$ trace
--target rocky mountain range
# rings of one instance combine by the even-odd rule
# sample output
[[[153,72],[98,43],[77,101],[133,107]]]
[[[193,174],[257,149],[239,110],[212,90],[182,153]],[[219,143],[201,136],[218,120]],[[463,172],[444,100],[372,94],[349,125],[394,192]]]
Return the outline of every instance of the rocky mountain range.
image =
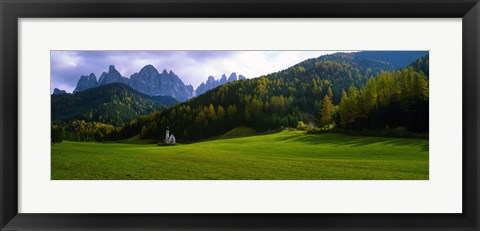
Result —
[[[185,85],[181,79],[174,73],[172,71],[168,72],[165,70],[160,74],[155,67],[151,65],[144,66],[138,73],[135,73],[129,78],[124,77],[116,70],[114,65],[110,65],[108,72],[103,72],[97,82],[95,74],[91,74],[87,76],[81,76],[73,93],[80,92],[92,88],[114,83],[121,83],[129,86],[137,91],[150,96],[170,96],[182,102],[194,97],[194,88],[190,85]]]
[[[238,80],[246,79],[243,75],[239,75],[237,79],[237,74],[233,71],[228,78],[227,80],[227,78],[225,74],[224,74],[217,80],[215,80],[214,76],[209,76],[207,80],[208,81],[203,82],[199,85],[195,91],[196,96],[200,95],[211,89],[215,88],[226,83]]]
[[[192,85],[185,85],[183,81],[172,71],[163,70],[161,73],[152,65],[147,65],[141,69],[138,73],[135,73],[128,78],[123,76],[116,70],[114,65],[110,65],[108,72],[103,72],[97,82],[97,77],[92,73],[87,76],[81,76],[73,93],[81,92],[90,89],[113,83],[119,83],[124,84],[141,93],[151,96],[170,96],[181,102],[183,102],[191,98],[202,94],[209,90],[229,82],[246,79],[243,75],[238,75],[234,72],[227,78],[225,74],[222,75],[220,79],[216,80],[213,76],[209,76],[206,82],[203,82],[195,91]],[[62,94],[61,90],[57,89],[53,94]]]

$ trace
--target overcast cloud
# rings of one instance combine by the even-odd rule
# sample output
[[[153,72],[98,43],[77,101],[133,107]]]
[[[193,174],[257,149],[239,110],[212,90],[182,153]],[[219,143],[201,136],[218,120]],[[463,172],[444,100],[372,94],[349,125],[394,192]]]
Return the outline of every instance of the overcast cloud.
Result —
[[[71,93],[75,88],[80,76],[94,73],[98,79],[102,72],[108,72],[108,65],[115,65],[116,69],[124,76],[129,78],[133,74],[146,65],[151,64],[161,73],[165,68],[168,71],[172,71],[180,77],[185,84],[191,84],[195,89],[211,75],[217,79],[223,74],[229,75],[232,71],[243,75],[248,78],[252,78],[282,70],[302,61],[309,58],[312,58],[331,53],[335,53],[335,51],[51,51],[51,93],[55,87]]]

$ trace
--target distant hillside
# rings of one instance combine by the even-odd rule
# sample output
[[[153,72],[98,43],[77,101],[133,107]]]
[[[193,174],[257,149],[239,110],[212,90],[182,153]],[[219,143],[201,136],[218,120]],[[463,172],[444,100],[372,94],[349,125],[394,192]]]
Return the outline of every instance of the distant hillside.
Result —
[[[80,120],[100,122],[118,126],[131,120],[139,117],[162,109],[178,102],[174,98],[167,96],[160,96],[152,97],[136,91],[126,85],[118,83],[104,85],[99,87],[89,89],[73,94],[57,94],[51,95],[51,113],[52,123],[58,123],[71,121],[75,119]]]
[[[378,74],[382,71],[394,71],[406,67],[419,58],[423,56],[428,55],[428,51],[366,51],[360,52],[345,53],[341,52],[306,60],[286,69],[266,76],[270,79],[284,79],[289,77],[297,77],[297,82],[309,83],[314,85],[310,87],[317,88],[318,86],[320,92],[312,91],[308,91],[309,86],[300,86],[307,89],[305,97],[313,97],[319,94],[324,95],[330,86],[332,90],[333,95],[332,99],[335,104],[340,101],[342,91],[348,89],[352,84],[359,88],[363,86],[369,78]],[[398,53],[398,57],[394,56]]]
[[[423,72],[428,78],[429,74],[429,55],[427,55],[423,57],[418,59],[409,66],[412,66],[416,71]]]
[[[176,104],[180,102],[174,98],[170,96],[150,96],[150,98],[158,102],[163,105],[168,107]]]
[[[420,57],[428,55],[430,53],[427,51],[365,51],[363,52],[359,52],[353,53],[355,57],[360,58],[374,60],[379,60],[384,61],[396,66],[396,68],[401,68],[409,65],[414,62]]]

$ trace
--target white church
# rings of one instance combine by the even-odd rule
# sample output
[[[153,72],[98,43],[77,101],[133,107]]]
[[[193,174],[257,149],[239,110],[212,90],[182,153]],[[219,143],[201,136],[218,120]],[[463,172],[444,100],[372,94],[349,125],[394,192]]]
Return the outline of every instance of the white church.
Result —
[[[176,140],[173,134],[170,135],[169,132],[169,128],[167,125],[166,130],[166,135],[164,141],[165,144],[170,145],[174,145],[176,142]]]

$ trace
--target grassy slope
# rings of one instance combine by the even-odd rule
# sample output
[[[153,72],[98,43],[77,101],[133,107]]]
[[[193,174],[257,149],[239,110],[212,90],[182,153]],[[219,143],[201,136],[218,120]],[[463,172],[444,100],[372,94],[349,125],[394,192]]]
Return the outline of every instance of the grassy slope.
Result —
[[[52,146],[52,179],[212,179],[377,179],[428,179],[429,170],[428,159],[428,140],[422,139],[388,138],[354,136],[339,134],[323,134],[309,135],[301,131],[284,131],[279,133],[241,138],[209,141],[185,145],[162,147],[153,145],[109,144],[93,143],[65,142]]]
[[[256,132],[254,129],[243,126],[241,126],[231,130],[219,137],[219,139],[227,139],[243,137],[252,136],[256,134]]]
[[[159,142],[153,139],[140,139],[140,134],[139,134],[137,135],[136,135],[127,139],[117,141],[115,141],[119,143],[132,144],[156,144]]]

